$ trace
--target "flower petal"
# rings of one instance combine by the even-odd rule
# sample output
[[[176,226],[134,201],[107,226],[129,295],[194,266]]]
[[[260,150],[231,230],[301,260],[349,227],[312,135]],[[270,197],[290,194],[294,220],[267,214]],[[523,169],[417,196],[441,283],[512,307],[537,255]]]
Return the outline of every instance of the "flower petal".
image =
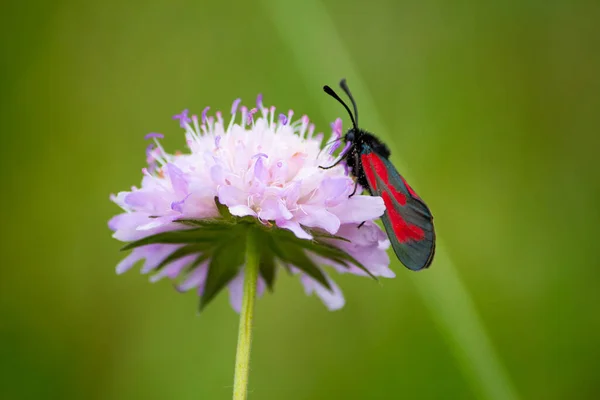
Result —
[[[384,214],[385,208],[384,202],[381,197],[359,195],[355,195],[344,202],[328,210],[339,217],[341,223],[350,223],[352,222],[359,223],[377,218]]]
[[[263,220],[288,220],[292,218],[292,214],[286,207],[283,201],[279,198],[271,196],[267,198],[260,203],[260,209],[259,217]]]
[[[236,205],[238,206],[229,207],[229,210],[232,215],[240,217],[249,216],[256,216],[256,212],[249,207],[244,205]]]
[[[169,216],[165,216],[157,218],[151,218],[149,222],[143,225],[138,226],[135,230],[142,231],[146,231],[161,227],[165,225],[169,224],[179,217],[178,215],[167,215]]]
[[[184,176],[184,173],[178,167],[171,163],[167,164],[167,172],[169,176],[174,192],[176,197],[183,197],[187,195],[188,189],[188,184]]]
[[[268,178],[268,170],[263,159],[264,158],[268,158],[267,154],[260,153],[256,155],[255,154],[256,159],[254,167],[254,177],[261,182],[266,182]]]
[[[219,165],[213,165],[210,169],[210,174],[211,178],[215,184],[220,185],[224,185],[225,183],[225,173],[223,167]]]
[[[114,237],[123,241],[136,241],[158,233],[185,228],[174,219],[222,218],[217,203],[224,204],[235,217],[256,218],[258,223],[291,231],[296,237],[289,240],[315,240],[330,244],[354,257],[375,275],[393,276],[386,251],[389,242],[381,230],[372,221],[383,213],[385,208],[381,198],[356,195],[349,199],[348,195],[354,188],[354,182],[342,165],[332,166],[340,155],[338,146],[344,142],[341,119],[337,119],[332,126],[332,139],[338,138],[338,142],[322,151],[323,133],[317,133],[307,117],[293,121],[293,111],[284,114],[285,123],[278,122],[275,107],[264,108],[260,97],[254,110],[241,106],[242,119],[237,114],[239,99],[232,107],[233,116],[229,124],[224,122],[221,113],[217,112],[215,117],[208,116],[206,107],[199,118],[186,110],[175,116],[183,129],[190,153],[168,154],[157,140],[147,149],[146,158],[149,164],[143,171],[141,186],[111,196],[111,200],[126,211],[110,219],[109,225]],[[165,277],[176,279],[200,254],[189,254],[156,270],[182,244],[153,244],[136,248],[116,266],[118,274],[128,270],[139,260],[145,260],[141,273],[153,273],[152,282]],[[308,293],[316,293],[330,309],[340,308],[344,303],[344,297],[335,283],[333,293],[302,273],[302,281]],[[177,289],[181,291],[196,289],[201,296],[206,278],[206,265],[197,266],[178,282]],[[230,300],[237,311],[240,307],[243,287],[243,271],[229,283]],[[316,265],[330,263],[333,269],[358,275],[366,274],[358,268],[342,266],[309,253]],[[311,236],[312,230],[325,232],[347,238],[350,242]],[[265,284],[261,277],[258,282],[260,292]],[[367,222],[358,230],[358,224]],[[351,144],[347,140],[344,149]],[[334,149],[338,157],[331,154]]]
[[[277,220],[276,225],[281,228],[287,229],[293,232],[298,238],[303,239],[310,239],[314,238],[310,234],[303,229],[298,222],[291,220]]]
[[[198,288],[200,294],[201,294],[205,284],[206,278],[208,271],[208,261],[199,266],[194,269],[187,277],[183,282],[176,287],[178,291],[183,292],[187,291],[193,288]]]
[[[326,179],[323,181],[319,189],[325,205],[328,207],[333,207],[343,202],[348,201],[347,196],[350,194],[354,184],[350,178],[344,176],[342,177],[337,177]]]
[[[116,273],[118,274],[122,274],[131,268],[135,263],[143,258],[143,255],[142,255],[134,250],[128,256],[121,260],[117,266],[116,267]]]
[[[359,228],[359,225],[353,222],[344,224],[339,228],[338,234],[348,239],[353,245],[361,247],[364,246],[373,246],[385,241],[387,241],[387,235],[378,225],[371,221],[368,221]]]
[[[248,194],[242,190],[236,187],[232,186],[220,186],[218,192],[219,202],[226,205],[230,207],[243,204],[247,204]]]
[[[302,206],[302,212],[298,213],[299,217],[296,219],[303,225],[309,227],[321,228],[327,231],[329,234],[336,234],[340,226],[340,221],[338,217],[324,209],[317,206]]]
[[[125,213],[119,214],[110,219],[108,224],[110,229],[114,231],[131,229],[135,229],[139,225],[147,222],[149,215],[145,213],[135,212],[137,213]]]
[[[141,190],[137,190],[128,194],[124,199],[126,204],[130,207],[139,211],[146,211],[150,213],[154,213],[159,210],[169,208],[165,205],[169,202],[165,201],[164,194],[159,193],[152,191]]]
[[[344,297],[338,285],[334,282],[326,275],[325,275],[333,291],[331,291],[307,275],[302,273],[301,281],[305,289],[306,294],[309,295],[314,292],[323,302],[327,308],[331,311],[337,310],[343,307],[345,303]]]
[[[156,274],[155,274],[150,277],[150,281],[154,283],[165,277],[169,277],[171,279],[175,279],[184,268],[191,263],[196,259],[197,255],[190,255],[172,262],[163,268]]]
[[[301,181],[295,181],[295,182],[288,186],[285,190],[283,194],[283,195],[288,206],[292,206],[296,204],[300,196],[301,188]]]
[[[134,241],[153,233],[158,233],[159,230],[164,230],[168,228],[168,224],[154,229],[152,232],[145,230],[137,230],[138,227],[152,222],[155,218],[149,218],[149,215],[145,213],[127,213],[125,214],[120,214],[118,219],[114,221],[110,221],[114,228],[118,226],[118,229],[114,232],[113,237],[121,241]]]
[[[161,244],[154,244],[141,247],[139,250],[144,252],[145,262],[141,270],[141,273],[144,274],[148,273],[154,269],[168,256],[177,249],[181,247],[181,245]]]

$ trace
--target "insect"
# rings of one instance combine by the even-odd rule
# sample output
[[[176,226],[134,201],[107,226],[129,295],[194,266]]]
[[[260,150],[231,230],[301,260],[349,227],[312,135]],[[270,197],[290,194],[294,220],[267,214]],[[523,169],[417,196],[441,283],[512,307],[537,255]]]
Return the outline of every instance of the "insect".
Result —
[[[356,193],[358,185],[368,190],[371,195],[382,197],[386,210],[381,218],[394,251],[399,260],[409,269],[416,271],[426,268],[431,264],[435,250],[435,234],[432,215],[428,207],[398,172],[389,159],[390,151],[388,147],[374,135],[358,127],[358,112],[356,103],[344,78],[339,85],[349,98],[353,106],[354,114],[343,100],[327,85],[323,87],[324,91],[343,105],[350,117],[353,126],[348,130],[343,139],[346,143],[345,149],[338,160],[330,167],[320,167],[327,170],[345,160],[351,174],[357,180],[350,198]]]

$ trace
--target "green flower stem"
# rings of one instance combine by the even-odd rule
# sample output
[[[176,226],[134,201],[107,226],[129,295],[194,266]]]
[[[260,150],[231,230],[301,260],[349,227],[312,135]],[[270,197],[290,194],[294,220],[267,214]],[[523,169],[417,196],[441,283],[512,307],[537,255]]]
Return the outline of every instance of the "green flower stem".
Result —
[[[243,400],[247,399],[250,356],[252,327],[259,265],[259,249],[255,232],[250,228],[247,235],[244,285],[243,294],[242,306],[240,314],[240,318],[236,356],[233,399],[236,400]]]

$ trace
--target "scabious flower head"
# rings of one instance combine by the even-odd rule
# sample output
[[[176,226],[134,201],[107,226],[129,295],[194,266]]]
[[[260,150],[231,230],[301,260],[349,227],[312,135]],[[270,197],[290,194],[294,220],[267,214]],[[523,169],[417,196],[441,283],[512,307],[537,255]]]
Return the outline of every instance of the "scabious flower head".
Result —
[[[384,204],[380,197],[357,195],[350,197],[355,185],[342,164],[326,170],[319,167],[334,164],[333,151],[321,151],[323,134],[316,135],[307,115],[293,121],[293,111],[277,113],[275,107],[264,108],[260,94],[255,108],[240,107],[240,99],[233,102],[230,121],[226,122],[219,111],[212,117],[207,106],[199,116],[188,116],[188,109],[174,116],[184,130],[189,153],[167,153],[160,143],[161,134],[152,133],[145,136],[152,141],[146,150],[148,167],[143,169],[142,185],[110,197],[124,212],[110,219],[109,226],[117,240],[130,243],[123,248],[132,250],[117,266],[117,273],[121,274],[143,259],[142,273],[151,273],[151,282],[166,277],[176,281],[176,288],[181,291],[196,290],[201,297],[201,306],[205,305],[227,285],[233,309],[240,311],[244,270],[245,235],[250,228],[260,236],[260,268],[257,286],[260,295],[266,287],[272,288],[277,271],[283,268],[299,276],[307,294],[316,293],[330,310],[344,306],[344,298],[338,286],[331,280],[324,267],[341,273],[393,277],[386,250],[389,245],[385,233],[372,221],[384,213]],[[332,125],[334,138],[340,139],[342,130],[340,119]]]

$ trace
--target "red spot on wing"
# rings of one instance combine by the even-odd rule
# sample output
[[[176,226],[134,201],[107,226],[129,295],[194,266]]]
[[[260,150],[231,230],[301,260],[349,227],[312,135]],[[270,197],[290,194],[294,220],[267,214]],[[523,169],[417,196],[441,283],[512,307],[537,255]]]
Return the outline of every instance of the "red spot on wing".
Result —
[[[363,168],[367,176],[367,179],[373,188],[373,189],[377,190],[377,182],[376,175],[382,181],[383,181],[398,203],[402,206],[406,205],[407,200],[405,195],[394,188],[388,181],[388,168],[376,153],[361,154],[361,159],[363,163]],[[385,188],[380,188],[382,192]]]
[[[371,153],[362,154],[361,159],[364,166],[366,164],[371,166],[374,171],[370,171],[380,177],[385,183],[388,183],[388,173],[387,168],[383,162],[377,154],[373,152],[369,152]]]
[[[400,243],[404,243],[410,240],[419,241],[424,239],[425,235],[423,229],[415,225],[408,224],[400,214],[399,210],[395,208],[392,199],[387,191],[383,191],[382,196],[395,236]]]
[[[370,156],[372,153],[368,154],[362,154],[361,156],[361,160],[363,165],[363,169],[366,175],[368,183],[370,184],[373,191],[377,191],[377,180],[375,175],[376,173],[373,167],[374,167],[372,163],[370,161]]]
[[[396,200],[401,206],[405,206],[407,201],[406,197],[403,193],[399,192],[392,187],[388,187],[392,194]]]
[[[409,192],[413,197],[420,198],[412,188],[406,181],[402,176],[401,178],[406,187]]]

